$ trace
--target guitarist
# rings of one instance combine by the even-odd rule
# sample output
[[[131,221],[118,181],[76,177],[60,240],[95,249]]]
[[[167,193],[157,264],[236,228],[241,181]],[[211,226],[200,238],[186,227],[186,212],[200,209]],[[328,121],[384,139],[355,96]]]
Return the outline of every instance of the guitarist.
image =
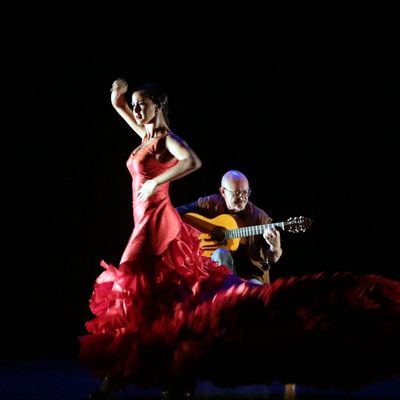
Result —
[[[267,213],[248,200],[251,192],[247,177],[238,170],[230,170],[223,175],[218,194],[202,197],[191,203],[177,207],[177,211],[182,215],[189,212],[197,213],[208,218],[214,218],[222,214],[230,214],[239,220],[243,226],[248,226],[270,224],[272,219]],[[228,267],[238,276],[256,283],[261,284],[270,282],[269,271],[270,263],[276,263],[282,255],[281,240],[279,230],[269,228],[264,231],[263,235],[252,236],[241,238],[239,248],[234,252],[221,248],[216,249],[211,257],[215,261]]]

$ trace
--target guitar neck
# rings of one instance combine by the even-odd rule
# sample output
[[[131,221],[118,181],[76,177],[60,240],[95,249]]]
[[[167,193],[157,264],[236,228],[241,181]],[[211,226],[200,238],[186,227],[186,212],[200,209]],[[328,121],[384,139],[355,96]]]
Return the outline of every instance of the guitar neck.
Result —
[[[263,234],[266,228],[281,228],[283,231],[288,223],[286,222],[276,222],[278,223],[273,223],[261,225],[252,226],[225,230],[225,239],[232,239],[245,237],[259,235]]]

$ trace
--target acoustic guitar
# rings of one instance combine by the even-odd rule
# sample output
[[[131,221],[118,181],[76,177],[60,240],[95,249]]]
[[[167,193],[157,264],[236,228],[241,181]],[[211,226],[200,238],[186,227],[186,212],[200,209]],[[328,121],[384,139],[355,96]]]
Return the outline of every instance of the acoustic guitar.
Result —
[[[196,213],[187,213],[182,215],[182,220],[197,229],[201,232],[199,236],[200,246],[203,250],[203,254],[210,257],[217,248],[224,248],[230,251],[236,251],[239,246],[241,238],[251,236],[262,235],[266,228],[278,228],[285,231],[297,233],[302,232],[309,228],[312,223],[311,219],[303,216],[290,218],[286,221],[260,225],[241,227],[240,220],[232,215],[227,214],[223,214],[211,219],[207,218]]]

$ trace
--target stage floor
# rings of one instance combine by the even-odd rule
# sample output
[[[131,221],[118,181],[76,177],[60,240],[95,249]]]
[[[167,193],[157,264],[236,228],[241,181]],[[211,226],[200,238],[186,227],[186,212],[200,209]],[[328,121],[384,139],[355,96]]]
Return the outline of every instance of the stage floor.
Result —
[[[77,360],[66,359],[34,358],[2,361],[0,379],[0,400],[85,400],[88,394],[96,389],[99,383],[96,379],[92,377],[82,368]],[[284,385],[277,383],[269,385],[254,385],[229,389],[217,387],[208,382],[200,382],[196,391],[195,399],[200,400],[250,399],[255,400],[267,399],[271,400],[346,399],[367,399],[372,400],[400,399],[400,378],[377,383],[354,392],[330,390],[317,390],[313,388],[296,385]],[[160,399],[158,388],[144,391],[130,386],[127,392],[118,393],[116,399],[134,400],[147,400]]]

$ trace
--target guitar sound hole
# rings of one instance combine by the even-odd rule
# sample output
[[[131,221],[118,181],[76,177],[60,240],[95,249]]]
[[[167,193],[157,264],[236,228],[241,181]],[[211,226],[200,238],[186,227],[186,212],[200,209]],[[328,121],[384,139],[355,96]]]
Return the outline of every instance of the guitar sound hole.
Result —
[[[223,230],[213,230],[211,234],[212,240],[213,240],[217,242],[223,242],[225,239],[225,234]]]

